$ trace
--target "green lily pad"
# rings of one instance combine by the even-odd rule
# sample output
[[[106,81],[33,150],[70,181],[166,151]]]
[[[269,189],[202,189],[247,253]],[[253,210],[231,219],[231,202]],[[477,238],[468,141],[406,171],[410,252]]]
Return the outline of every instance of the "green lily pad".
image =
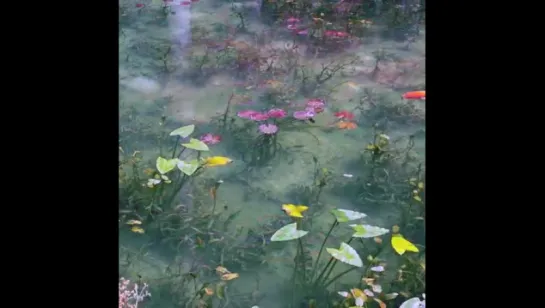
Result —
[[[389,232],[389,230],[384,228],[368,225],[357,224],[353,224],[349,226],[353,228],[355,232],[352,236],[352,237],[361,238],[371,238],[383,235]]]
[[[309,232],[307,231],[301,230],[297,230],[297,223],[293,223],[285,226],[279,229],[272,235],[271,240],[272,241],[285,241],[292,240],[300,238],[304,236]]]
[[[189,176],[190,176],[197,170],[200,165],[199,161],[198,160],[194,160],[187,162],[185,162],[181,160],[179,160],[177,164],[177,167],[185,174]]]
[[[179,136],[183,138],[185,138],[192,134],[194,131],[195,127],[196,126],[192,124],[190,125],[184,126],[177,129],[176,129],[170,133],[170,136]]]
[[[400,308],[407,308],[420,307],[420,305],[422,302],[418,297],[414,297],[407,300],[401,304]]]
[[[162,174],[165,174],[169,172],[175,168],[179,160],[176,158],[167,160],[167,159],[160,157],[158,157],[156,163],[156,167],[158,171]]]
[[[366,217],[367,216],[366,214],[354,211],[341,209],[335,209],[330,212],[334,215],[338,222],[345,222],[354,220]]]
[[[347,244],[343,242],[340,247],[340,249],[326,248],[326,251],[330,254],[336,259],[344,263],[358,267],[362,267],[363,263],[359,255],[354,248]]]
[[[200,151],[209,151],[209,149],[207,145],[203,142],[197,139],[191,138],[189,142],[189,143],[182,144],[184,147],[195,150]]]

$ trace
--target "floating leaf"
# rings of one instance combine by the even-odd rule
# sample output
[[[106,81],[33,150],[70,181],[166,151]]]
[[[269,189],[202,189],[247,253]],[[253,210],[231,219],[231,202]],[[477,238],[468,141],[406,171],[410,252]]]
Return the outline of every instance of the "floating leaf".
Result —
[[[194,131],[195,127],[196,126],[192,124],[190,125],[184,126],[177,129],[176,129],[170,133],[170,136],[179,136],[183,138],[185,138],[192,134]]]
[[[362,267],[363,263],[360,257],[354,248],[347,244],[343,242],[340,247],[340,249],[326,248],[326,251],[330,254],[336,259],[344,263],[352,265],[358,267]]]
[[[416,195],[412,197],[414,198],[413,199],[419,202],[422,202],[421,198],[417,195]]]
[[[384,296],[386,300],[391,300],[396,298],[399,294],[394,292],[394,293],[385,294]]]
[[[204,289],[205,293],[210,296],[214,294],[214,290],[211,288],[207,287],[205,288]]]
[[[411,298],[402,303],[400,307],[398,308],[411,308],[416,307],[416,308],[420,307],[421,301],[418,297],[414,297],[412,298]]]
[[[220,166],[226,165],[232,162],[232,160],[230,158],[221,156],[214,156],[212,157],[204,158],[203,161],[205,165],[205,166],[209,167]]]
[[[134,225],[131,229],[132,232],[143,234],[144,232],[144,230],[142,228],[135,226]]]
[[[374,278],[362,278],[362,281],[366,283],[366,285],[370,285],[369,286],[373,285],[373,284],[375,280]]]
[[[423,182],[419,182],[418,184],[418,188],[422,190],[423,188],[424,190],[424,183]]]
[[[356,224],[349,225],[354,229],[355,233],[351,236],[353,237],[360,238],[370,238],[380,236],[389,232],[389,230],[384,228],[368,225]]]
[[[177,163],[177,167],[185,174],[189,176],[190,176],[197,170],[200,165],[199,161],[198,160],[194,160],[187,162],[185,162],[181,160],[180,159]]]
[[[370,268],[371,271],[378,272],[382,272],[384,271],[384,267],[380,265],[379,266],[375,266]]]
[[[338,222],[345,222],[358,219],[363,218],[367,216],[366,214],[354,211],[341,209],[335,209],[331,211],[332,213],[336,218]]]
[[[282,206],[282,210],[288,215],[291,217],[303,218],[302,212],[308,210],[308,206],[302,205],[287,204],[283,204]]]
[[[221,274],[229,273],[231,272],[224,267],[220,266],[218,266],[217,268],[216,266],[216,271]]]
[[[373,298],[379,305],[380,308],[386,308],[387,306],[386,304],[379,299],[377,298]]]
[[[406,251],[417,252],[419,252],[419,250],[414,244],[407,240],[400,234],[393,234],[391,240],[391,244],[394,249],[399,255],[403,255]]]
[[[137,220],[130,220],[126,222],[126,224],[131,225],[141,225],[142,223],[141,221]]]
[[[218,298],[223,299],[225,296],[225,283],[221,282],[216,285],[216,294]]]
[[[279,229],[272,235],[271,240],[272,241],[285,241],[292,240],[300,238],[304,236],[308,233],[308,231],[298,230],[297,229],[297,223],[293,223],[285,226]]]
[[[185,143],[181,145],[187,148],[199,151],[209,151],[209,149],[207,145],[203,142],[197,139],[191,138],[189,142],[190,143]]]
[[[363,307],[364,302],[367,300],[367,295],[361,290],[357,288],[355,288],[350,290],[353,297],[354,297],[355,301],[356,307]]]
[[[158,157],[156,163],[156,167],[158,171],[162,174],[165,174],[169,172],[175,168],[178,162],[177,158],[167,160],[167,159],[160,157]]]
[[[228,274],[223,274],[221,277],[222,280],[229,281],[235,279],[239,277],[239,274],[237,273],[226,273]]]

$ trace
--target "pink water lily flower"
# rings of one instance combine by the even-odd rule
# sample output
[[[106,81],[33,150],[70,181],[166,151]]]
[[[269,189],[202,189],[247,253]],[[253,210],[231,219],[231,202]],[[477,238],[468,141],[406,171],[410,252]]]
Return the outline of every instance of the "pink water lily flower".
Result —
[[[285,110],[277,108],[270,109],[267,113],[270,118],[284,118],[287,114]]]
[[[261,133],[270,135],[275,134],[278,130],[278,126],[277,126],[273,124],[263,124],[259,125],[259,130]]]
[[[219,143],[221,140],[221,136],[217,135],[214,135],[210,133],[207,133],[200,137],[200,140],[206,144],[211,145],[213,145]]]
[[[270,116],[266,113],[257,112],[257,113],[251,115],[250,118],[251,120],[258,121],[264,121],[268,119],[269,117]]]
[[[286,21],[288,24],[292,24],[300,22],[300,19],[294,17],[290,17],[286,19]]]
[[[260,112],[253,110],[242,110],[244,111],[239,111],[237,114],[238,117],[246,119],[252,119],[250,118],[256,114],[260,114]]]
[[[305,109],[309,109],[312,108],[316,113],[320,113],[324,111],[325,105],[325,101],[321,99],[311,99],[307,101],[306,106],[307,108]]]
[[[278,131],[278,127],[276,125],[272,124],[263,124],[259,125],[259,131],[264,134],[270,135],[274,134]]]
[[[308,109],[308,110],[299,111],[295,111],[292,116],[296,119],[301,120],[307,120],[313,118],[316,114],[314,110],[312,110]]]

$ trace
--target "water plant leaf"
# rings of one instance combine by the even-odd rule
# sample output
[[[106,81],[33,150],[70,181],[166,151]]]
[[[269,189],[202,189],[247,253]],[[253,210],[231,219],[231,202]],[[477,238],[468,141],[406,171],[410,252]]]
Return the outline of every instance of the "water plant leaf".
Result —
[[[135,226],[134,225],[131,229],[132,232],[143,234],[144,232],[144,230],[142,228]]]
[[[141,225],[142,223],[141,221],[137,220],[130,220],[126,222],[126,224],[131,225]]]
[[[237,273],[226,273],[228,274],[223,274],[221,277],[222,280],[227,281],[235,279],[239,277],[239,274]]]
[[[218,266],[217,268],[216,266],[216,271],[221,274],[230,273],[230,271],[224,267],[220,266]]]
[[[419,202],[422,202],[421,198],[417,195],[416,195],[412,197],[414,198],[413,199]]]
[[[287,204],[283,204],[282,206],[282,210],[289,216],[292,217],[303,218],[302,212],[308,210],[308,206],[302,205]]]
[[[353,289],[350,290],[350,291],[355,300],[356,307],[363,307],[365,301],[367,301],[367,296],[361,289],[355,288]]]
[[[403,255],[406,251],[417,252],[419,252],[419,250],[414,244],[407,240],[400,234],[393,234],[391,240],[391,244],[393,248],[399,255]]]
[[[421,301],[418,297],[415,297],[411,298],[402,303],[400,307],[398,308],[408,308],[419,307],[421,302]]]
[[[396,298],[399,294],[395,292],[387,294],[385,294],[384,297],[386,300],[391,300]]]
[[[181,145],[187,148],[199,151],[209,151],[209,149],[207,145],[203,142],[197,139],[191,138],[190,139],[189,143],[184,143]]]
[[[180,159],[177,163],[177,166],[180,171],[189,176],[191,176],[197,170],[200,165],[199,161],[198,160],[194,160],[187,162],[185,162],[181,160]]]
[[[371,238],[380,236],[385,234],[389,232],[389,230],[384,228],[369,225],[357,224],[353,224],[349,226],[352,227],[355,232],[352,236],[352,237],[361,238]]]
[[[225,283],[223,282],[221,282],[216,285],[216,294],[218,298],[223,299],[225,296]]]
[[[192,125],[183,126],[177,129],[176,129],[170,133],[170,136],[179,136],[183,138],[185,138],[192,134],[194,132],[195,126],[196,125],[190,124]]]
[[[279,229],[272,235],[271,240],[272,241],[285,241],[292,240],[300,238],[304,236],[309,232],[307,231],[301,230],[297,230],[297,223],[293,223],[285,226]]]
[[[206,294],[206,295],[210,296],[214,294],[214,290],[211,288],[210,287],[206,287],[205,289],[204,287],[204,290]]]
[[[330,254],[336,259],[344,263],[352,265],[358,267],[362,267],[363,263],[359,255],[354,248],[347,244],[343,242],[340,247],[340,249],[326,248],[326,251]]]
[[[221,166],[226,165],[232,162],[232,161],[230,158],[221,156],[211,156],[213,157],[203,158],[203,163],[208,167]]]
[[[169,172],[175,168],[178,162],[177,158],[167,160],[167,159],[160,157],[158,157],[156,161],[156,167],[158,171],[162,174],[165,174]]]
[[[354,220],[366,217],[367,216],[366,214],[354,211],[341,209],[335,209],[330,212],[334,215],[338,222],[345,222]]]
[[[373,298],[379,305],[380,308],[386,308],[387,306],[384,302],[377,298]]]

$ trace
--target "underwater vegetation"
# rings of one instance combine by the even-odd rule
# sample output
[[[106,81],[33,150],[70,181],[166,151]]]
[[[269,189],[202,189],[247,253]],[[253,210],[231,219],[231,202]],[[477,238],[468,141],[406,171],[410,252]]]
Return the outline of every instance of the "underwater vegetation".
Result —
[[[175,117],[169,107],[192,95],[184,86],[181,97],[170,93],[149,99],[152,103],[139,105],[127,99],[120,104],[119,181],[119,308],[158,307],[262,308],[425,307],[426,280],[425,211],[425,157],[419,152],[424,130],[425,84],[404,81],[414,67],[381,50],[373,53],[375,62],[368,66],[357,53],[376,33],[405,42],[408,51],[421,31],[424,6],[413,1],[332,1],[280,0],[259,2],[123,0],[120,7],[120,41],[129,36],[134,22],[140,27],[166,27],[168,17],[176,14],[172,6],[218,8],[229,7],[228,15],[217,14],[217,20],[191,24],[190,46],[184,47],[183,57],[172,54],[175,46],[161,40],[128,42],[131,53],[119,58],[123,66],[140,65],[163,77],[182,81],[208,94],[206,100],[194,103],[217,105],[212,114]],[[223,74],[234,80],[221,97],[210,91],[214,78]],[[270,26],[264,30],[254,26],[256,19]],[[141,54],[152,60],[135,63]],[[356,93],[350,97],[343,96],[344,92]],[[271,41],[283,42],[273,47]]]

